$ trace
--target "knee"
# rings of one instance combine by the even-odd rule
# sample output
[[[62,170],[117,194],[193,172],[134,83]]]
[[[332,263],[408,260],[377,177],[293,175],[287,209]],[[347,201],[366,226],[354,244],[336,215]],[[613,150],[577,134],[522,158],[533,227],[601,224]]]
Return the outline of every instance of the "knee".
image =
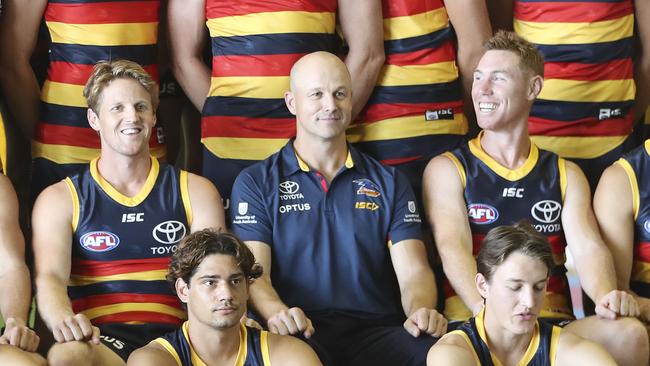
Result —
[[[639,320],[632,318],[620,318],[615,323],[615,327],[610,334],[625,335],[623,336],[608,337],[609,341],[612,342],[611,349],[615,349],[619,353],[627,355],[629,359],[634,360],[632,364],[642,364],[648,360],[650,353],[650,348],[647,329]]]
[[[87,364],[92,357],[90,346],[81,342],[69,342],[65,343],[57,343],[52,346],[48,352],[47,360],[50,366],[55,366],[78,365]]]

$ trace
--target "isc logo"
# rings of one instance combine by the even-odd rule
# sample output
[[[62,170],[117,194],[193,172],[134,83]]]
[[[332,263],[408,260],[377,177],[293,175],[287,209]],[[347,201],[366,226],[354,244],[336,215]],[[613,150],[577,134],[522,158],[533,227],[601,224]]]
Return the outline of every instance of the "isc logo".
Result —
[[[505,188],[504,187],[502,196],[505,197],[523,198],[523,196],[524,188],[517,188],[511,187],[509,188]]]
[[[80,239],[80,243],[83,248],[95,252],[102,252],[109,251],[115,248],[119,245],[120,241],[119,237],[112,233],[104,231],[95,231],[84,234]]]
[[[130,213],[126,214],[126,213],[122,215],[122,223],[142,222],[144,221],[144,213]]]
[[[470,223],[481,224],[489,224],[494,222],[498,219],[499,215],[497,210],[493,207],[485,204],[478,203],[468,205],[468,215]]]
[[[355,204],[355,208],[360,209],[365,209],[373,211],[378,209],[379,207],[379,205],[373,202],[356,202]]]

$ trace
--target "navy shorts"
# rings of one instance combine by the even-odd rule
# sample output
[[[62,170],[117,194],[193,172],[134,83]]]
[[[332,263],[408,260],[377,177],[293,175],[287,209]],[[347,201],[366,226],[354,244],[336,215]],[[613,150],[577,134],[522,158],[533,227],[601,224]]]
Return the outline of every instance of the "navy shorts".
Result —
[[[101,334],[100,339],[101,343],[107,347],[121,358],[126,362],[128,359],[129,355],[139,347],[131,344],[126,341],[122,339],[117,338],[107,334]]]

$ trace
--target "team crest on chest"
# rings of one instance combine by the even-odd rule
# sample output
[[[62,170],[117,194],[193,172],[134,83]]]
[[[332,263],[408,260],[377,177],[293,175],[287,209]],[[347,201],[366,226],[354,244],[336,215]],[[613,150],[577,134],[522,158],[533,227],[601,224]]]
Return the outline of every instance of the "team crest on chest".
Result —
[[[80,237],[80,243],[83,248],[92,252],[104,252],[109,251],[115,249],[119,245],[120,241],[119,237],[117,235],[107,231],[94,231],[86,233]]]
[[[484,225],[490,224],[494,222],[498,219],[499,215],[498,211],[493,207],[489,205],[481,203],[473,203],[468,205],[468,217],[470,222],[475,224]]]
[[[375,183],[368,179],[362,178],[364,179],[359,179],[353,180],[353,183],[356,184],[357,189],[356,192],[357,195],[364,195],[375,198],[380,196],[380,191],[378,187]]]

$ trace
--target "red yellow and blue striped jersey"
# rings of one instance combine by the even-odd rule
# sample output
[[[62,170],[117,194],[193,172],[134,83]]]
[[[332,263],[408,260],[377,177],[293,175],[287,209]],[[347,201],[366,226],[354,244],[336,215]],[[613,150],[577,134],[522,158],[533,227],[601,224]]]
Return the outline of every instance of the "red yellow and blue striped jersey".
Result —
[[[533,106],[529,121],[529,129],[534,141],[540,148],[554,152],[564,157],[588,159],[603,155],[621,144],[632,131],[633,121],[632,107],[635,96],[635,86],[633,78],[633,47],[634,9],[632,0],[580,0],[576,1],[554,0],[541,1],[533,0],[516,0],[514,10],[514,28],[517,33],[537,46],[545,57],[545,80],[543,88]]]
[[[436,146],[428,137],[436,135],[466,135],[468,127],[463,111],[462,91],[456,59],[455,35],[442,0],[382,0],[384,43],[386,58],[373,92],[357,123],[348,128],[348,140],[353,143],[363,143],[362,149],[384,163],[397,164],[424,158],[428,161],[431,157],[449,149]],[[390,146],[384,143],[400,139],[400,144]],[[378,147],[367,146],[371,144]]]
[[[101,60],[129,59],[141,65],[158,81],[157,55],[156,51],[160,6],[160,0],[49,0],[45,12],[45,21],[51,38],[48,73],[41,91],[41,117],[35,133],[33,152],[34,158],[44,158],[60,164],[86,163],[99,155],[100,141],[99,136],[88,124],[86,111],[87,105],[82,91],[95,63]],[[164,156],[164,149],[157,137],[157,133],[152,133],[150,144],[152,154],[158,157]]]
[[[75,313],[83,312],[99,329],[111,329],[107,333],[136,345],[143,345],[152,339],[175,329],[182,323],[186,316],[179,300],[165,279],[170,258],[180,240],[189,230],[192,218],[187,183],[187,173],[166,164],[161,164],[152,156],[150,172],[140,192],[132,197],[124,196],[103,179],[97,169],[97,159],[93,160],[85,171],[66,179],[73,199],[73,231],[71,272],[68,291]]]

